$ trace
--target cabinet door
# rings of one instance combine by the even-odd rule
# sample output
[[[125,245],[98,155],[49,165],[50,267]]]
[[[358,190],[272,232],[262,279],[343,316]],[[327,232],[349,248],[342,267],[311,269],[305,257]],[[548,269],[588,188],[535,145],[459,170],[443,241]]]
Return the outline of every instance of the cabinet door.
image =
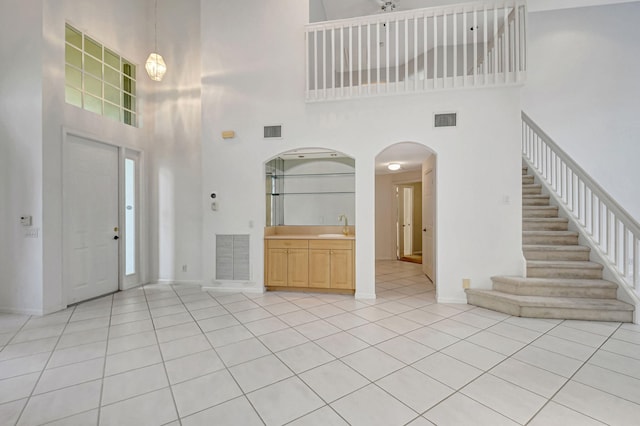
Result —
[[[287,274],[287,285],[291,287],[308,287],[309,283],[308,270],[309,256],[308,251],[305,247],[304,249],[288,249],[287,264],[288,271]]]
[[[331,278],[331,288],[348,289],[354,289],[353,270],[353,250],[331,250],[330,272]]]
[[[330,288],[331,274],[330,270],[331,260],[330,250],[322,249],[309,249],[309,287],[318,288]]]
[[[287,281],[288,270],[287,263],[287,249],[267,249],[267,270],[266,285],[275,286],[287,286]]]

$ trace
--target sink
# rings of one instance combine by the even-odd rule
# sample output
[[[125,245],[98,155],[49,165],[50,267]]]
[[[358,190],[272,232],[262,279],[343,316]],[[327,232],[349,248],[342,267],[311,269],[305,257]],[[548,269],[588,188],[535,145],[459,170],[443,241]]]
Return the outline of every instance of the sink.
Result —
[[[326,234],[319,234],[318,237],[331,238],[342,238],[347,237],[343,234],[333,233],[330,233]]]

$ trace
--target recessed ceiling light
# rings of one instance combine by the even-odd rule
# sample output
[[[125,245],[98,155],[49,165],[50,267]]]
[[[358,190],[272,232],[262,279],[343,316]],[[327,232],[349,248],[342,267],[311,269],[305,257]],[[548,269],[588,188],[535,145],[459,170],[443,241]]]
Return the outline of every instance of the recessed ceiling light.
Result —
[[[388,164],[387,168],[392,171],[396,171],[400,169],[401,167],[401,165],[397,163],[391,163],[389,164]]]

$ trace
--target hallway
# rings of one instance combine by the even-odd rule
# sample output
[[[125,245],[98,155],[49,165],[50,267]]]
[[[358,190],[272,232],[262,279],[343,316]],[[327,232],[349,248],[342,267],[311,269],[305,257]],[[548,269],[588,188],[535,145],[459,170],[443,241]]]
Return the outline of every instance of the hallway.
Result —
[[[629,324],[523,319],[465,305],[436,305],[434,287],[421,272],[421,265],[387,260],[376,264],[377,300],[355,300],[350,296],[303,293],[230,294],[202,292],[198,286],[151,285],[84,303],[45,317],[0,314],[0,424],[42,424],[161,425],[249,425],[310,424],[337,425],[519,424],[548,425],[634,424],[640,416],[640,326]]]

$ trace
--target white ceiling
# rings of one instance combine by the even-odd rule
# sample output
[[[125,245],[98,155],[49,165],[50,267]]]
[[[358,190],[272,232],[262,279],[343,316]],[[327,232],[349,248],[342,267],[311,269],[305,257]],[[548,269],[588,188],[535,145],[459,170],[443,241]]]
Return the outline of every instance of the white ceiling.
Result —
[[[382,2],[381,0],[316,0],[322,2],[326,16],[326,20],[333,20],[368,15],[379,13]],[[452,4],[464,2],[460,0],[394,0],[397,6],[395,11],[400,11],[430,7],[448,4]]]
[[[315,5],[314,10],[323,10],[323,13],[318,14],[313,21],[319,21],[341,19],[374,14],[379,13],[382,0],[308,0]],[[528,8],[529,12],[533,12],[568,8],[589,6],[606,5],[622,3],[634,2],[638,0],[528,0]],[[397,6],[396,11],[400,11],[460,3],[465,3],[465,0],[395,0]]]
[[[403,142],[391,146],[386,149],[376,156],[375,163],[375,174],[380,175],[378,174],[400,173],[413,170],[420,170],[423,161],[433,153],[430,150],[421,144],[410,142]],[[386,167],[390,163],[400,163],[401,169],[397,171],[391,171]]]

